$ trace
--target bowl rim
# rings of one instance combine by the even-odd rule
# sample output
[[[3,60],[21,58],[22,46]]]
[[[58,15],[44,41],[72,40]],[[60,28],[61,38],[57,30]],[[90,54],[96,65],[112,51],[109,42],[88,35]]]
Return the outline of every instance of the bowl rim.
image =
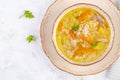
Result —
[[[100,62],[102,60],[108,55],[112,48],[114,43],[115,33],[115,29],[112,21],[109,15],[102,9],[95,5],[87,3],[79,3],[72,5],[64,9],[57,17],[54,22],[52,30],[52,41],[56,51],[58,55],[66,61],[70,63],[70,64],[82,66],[87,66]],[[113,33],[113,36],[111,35],[111,38],[109,39],[111,39],[109,44],[106,50],[103,54],[102,56],[95,60],[91,62],[89,62],[86,64],[82,63],[78,63],[67,59],[67,58],[64,57],[64,54],[62,57],[62,52],[59,50],[58,49],[57,44],[55,40],[56,39],[55,35],[56,31],[55,26],[56,28],[56,22],[58,24],[61,19],[61,17],[62,17],[69,12],[72,10],[76,9],[77,8],[83,8],[81,7],[75,7],[79,5],[88,5],[94,7],[95,7],[101,11],[106,15],[106,16],[105,16],[103,16],[103,14],[98,11],[96,10],[98,12],[101,14],[102,14],[102,16],[105,17],[106,20],[107,18],[106,18],[107,15],[108,18],[109,20],[108,22],[108,20],[107,21],[110,26],[111,26],[113,27],[110,27],[111,34]],[[96,9],[93,8],[89,8],[94,10]],[[110,24],[109,22],[110,21],[111,23],[111,25]],[[89,7],[84,7],[87,8]],[[73,8],[74,7],[76,8]],[[64,15],[63,14],[64,12]]]
[[[105,70],[110,67],[113,63],[119,59],[120,55],[120,53],[118,53],[118,55],[113,62],[107,65],[106,66],[104,69],[101,69],[95,72],[91,73],[88,73],[84,74],[86,73],[80,74],[72,73],[72,72],[65,70],[59,66],[56,65],[54,61],[55,60],[52,60],[48,54],[48,53],[45,49],[45,47],[43,43],[43,36],[41,35],[43,35],[42,31],[43,25],[45,23],[43,23],[47,14],[49,11],[49,9],[59,0],[55,0],[47,9],[44,15],[43,14],[43,18],[40,25],[40,36],[39,34],[40,38],[41,44],[43,50],[45,54],[51,62],[55,67],[62,71],[76,76],[80,76],[93,75],[97,74]],[[116,7],[115,3],[111,0],[107,0],[111,2],[114,7],[114,9],[115,7],[120,15],[120,11],[118,7]]]

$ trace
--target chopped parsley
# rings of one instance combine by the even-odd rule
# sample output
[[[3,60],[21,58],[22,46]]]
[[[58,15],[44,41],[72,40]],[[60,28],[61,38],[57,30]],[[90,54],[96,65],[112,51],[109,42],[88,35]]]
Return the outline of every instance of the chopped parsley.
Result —
[[[20,16],[19,19],[24,16],[26,18],[30,19],[34,18],[34,17],[33,13],[28,10],[25,10],[23,15]]]
[[[91,44],[92,47],[96,47],[98,44],[98,42],[95,42]]]
[[[33,41],[35,41],[35,37],[33,35],[29,35],[26,39],[27,42],[30,43]]]
[[[79,25],[73,25],[72,28],[73,31],[77,31],[79,27]]]

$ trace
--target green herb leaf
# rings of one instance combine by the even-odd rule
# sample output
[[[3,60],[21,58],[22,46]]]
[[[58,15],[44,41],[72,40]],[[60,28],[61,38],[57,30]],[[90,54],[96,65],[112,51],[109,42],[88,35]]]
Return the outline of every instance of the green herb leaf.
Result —
[[[34,15],[32,14],[33,13],[27,10],[25,10],[24,15],[26,18],[34,18]]]
[[[98,44],[98,42],[95,42],[91,44],[92,47],[96,47]]]
[[[79,25],[73,25],[72,28],[73,31],[77,31],[79,27]]]
[[[26,39],[27,42],[30,43],[33,41],[35,41],[35,37],[33,35],[29,35]]]
[[[20,16],[19,19],[24,16],[25,17],[29,19],[35,18],[34,17],[33,13],[28,10],[25,10],[23,15]]]

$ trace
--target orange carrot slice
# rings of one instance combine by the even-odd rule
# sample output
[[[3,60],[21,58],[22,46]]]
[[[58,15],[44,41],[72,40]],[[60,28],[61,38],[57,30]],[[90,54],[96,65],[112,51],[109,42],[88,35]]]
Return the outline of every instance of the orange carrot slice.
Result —
[[[94,50],[93,48],[89,48],[79,47],[74,53],[73,57],[74,57],[81,54],[82,51],[91,52],[95,51]]]
[[[76,38],[76,37],[75,33],[71,30],[70,29],[69,33],[73,40],[77,39]]]
[[[79,22],[83,21],[91,12],[91,10],[89,9],[87,10],[83,13],[82,13],[78,19]]]
[[[81,45],[74,53],[73,57],[74,57],[80,54],[83,49]]]
[[[94,51],[94,49],[92,48],[84,48],[85,51],[90,52]]]
[[[73,57],[77,56],[77,55],[81,54],[81,49],[80,51],[79,49],[75,51]]]
[[[59,22],[58,27],[58,31],[61,31],[62,30],[63,22],[61,22],[63,21]]]
[[[91,40],[86,37],[82,35],[81,34],[80,39],[83,39],[81,40],[85,41],[91,44],[93,42]]]
[[[109,28],[109,25],[106,23],[104,24],[106,28]]]

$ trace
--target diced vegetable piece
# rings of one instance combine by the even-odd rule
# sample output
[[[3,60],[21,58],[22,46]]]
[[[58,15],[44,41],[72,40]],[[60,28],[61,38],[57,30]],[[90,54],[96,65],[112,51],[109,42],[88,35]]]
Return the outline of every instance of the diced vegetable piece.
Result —
[[[105,36],[106,34],[105,35],[106,30],[102,27],[101,26],[98,30],[98,31],[101,36]]]
[[[72,31],[74,30],[70,30],[69,33],[71,37],[73,40],[76,39],[76,36],[74,32]]]
[[[95,42],[91,44],[92,47],[96,47],[98,44],[98,42]]]
[[[95,20],[101,23],[104,23],[105,21],[103,17],[98,14],[95,16]]]
[[[78,55],[82,52],[80,51],[82,50],[78,49],[74,52],[73,58],[74,57]]]
[[[81,34],[80,39],[83,39],[81,40],[85,41],[91,44],[93,42],[91,40],[86,37],[82,35]]]
[[[92,48],[85,48],[84,50],[88,52],[91,52],[95,50]]]
[[[58,31],[61,31],[62,30],[63,22],[61,22],[63,21],[59,22],[58,27]]]
[[[79,25],[73,25],[72,28],[73,31],[77,31],[79,29]]]
[[[74,53],[73,57],[77,56],[78,55],[82,52],[83,48],[81,45],[79,47]]]
[[[78,17],[79,22],[83,21],[91,12],[91,10],[89,9],[87,10],[83,13],[81,14],[79,18]]]
[[[105,43],[101,42],[100,41],[96,47],[94,47],[94,49],[99,50],[103,49],[105,45]]]
[[[104,24],[106,28],[109,28],[109,25],[106,23]]]

